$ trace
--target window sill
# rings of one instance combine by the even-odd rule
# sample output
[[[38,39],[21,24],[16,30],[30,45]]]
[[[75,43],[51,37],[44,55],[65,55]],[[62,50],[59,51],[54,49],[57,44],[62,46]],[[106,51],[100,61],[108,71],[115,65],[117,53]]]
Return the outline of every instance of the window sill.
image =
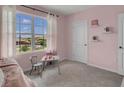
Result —
[[[46,49],[43,50],[36,50],[24,53],[15,54],[17,55],[15,56],[27,55],[29,54],[43,52],[41,53],[46,52]]]

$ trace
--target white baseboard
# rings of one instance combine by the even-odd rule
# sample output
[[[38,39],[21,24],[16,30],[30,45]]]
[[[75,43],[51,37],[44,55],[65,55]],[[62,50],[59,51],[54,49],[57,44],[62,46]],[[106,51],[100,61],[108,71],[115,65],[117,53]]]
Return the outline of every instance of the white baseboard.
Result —
[[[103,67],[89,63],[87,65],[101,69],[112,72],[118,74],[120,74],[115,70],[114,70]]]
[[[64,57],[59,60],[62,61],[66,60],[66,58],[65,58]]]
[[[121,84],[121,87],[124,87],[124,77]]]

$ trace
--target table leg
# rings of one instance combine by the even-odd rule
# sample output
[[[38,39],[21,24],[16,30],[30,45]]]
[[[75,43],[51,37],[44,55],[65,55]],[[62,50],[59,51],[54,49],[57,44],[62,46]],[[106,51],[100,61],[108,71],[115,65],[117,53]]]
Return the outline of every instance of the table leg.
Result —
[[[40,77],[42,77],[43,72],[44,68],[45,64],[44,66],[45,62],[43,60],[43,64],[41,70]]]
[[[61,74],[60,69],[60,63],[58,59],[57,63],[58,67],[58,74],[60,75]]]
[[[45,68],[45,60],[43,63],[43,72]]]

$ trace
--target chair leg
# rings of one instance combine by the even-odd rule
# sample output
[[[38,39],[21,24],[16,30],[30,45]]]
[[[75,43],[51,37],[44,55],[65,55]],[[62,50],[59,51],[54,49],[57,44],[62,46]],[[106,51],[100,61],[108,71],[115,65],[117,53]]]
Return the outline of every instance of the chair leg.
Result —
[[[40,73],[40,66],[36,67],[38,68],[38,73]]]
[[[37,67],[35,67],[35,72],[37,69]]]
[[[44,71],[44,66],[42,65],[41,64],[40,76],[42,79],[43,69]]]
[[[45,62],[43,62],[42,69],[44,71],[46,65]]]
[[[32,65],[32,68],[30,72],[30,76],[31,75],[34,67]]]

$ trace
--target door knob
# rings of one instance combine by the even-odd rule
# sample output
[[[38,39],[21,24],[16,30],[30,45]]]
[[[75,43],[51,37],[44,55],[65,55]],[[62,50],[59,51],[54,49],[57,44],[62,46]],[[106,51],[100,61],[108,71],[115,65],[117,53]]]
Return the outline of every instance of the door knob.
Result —
[[[123,49],[123,47],[121,46],[118,47],[121,49]]]
[[[84,46],[87,46],[87,44],[84,44]]]

